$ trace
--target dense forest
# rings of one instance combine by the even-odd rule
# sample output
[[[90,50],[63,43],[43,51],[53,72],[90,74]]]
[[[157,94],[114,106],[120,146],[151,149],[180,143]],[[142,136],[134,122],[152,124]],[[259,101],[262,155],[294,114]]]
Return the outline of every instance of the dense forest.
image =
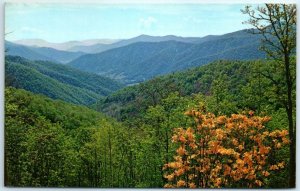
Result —
[[[195,120],[184,113],[193,109],[213,113],[218,116],[255,111],[255,115],[263,117],[270,115],[271,119],[266,125],[266,132],[278,132],[286,129],[287,123],[286,114],[282,105],[278,104],[276,92],[272,82],[262,75],[266,68],[271,68],[275,63],[264,61],[219,61],[187,71],[156,78],[136,86],[132,86],[121,90],[101,100],[96,105],[90,106],[106,113],[112,117],[107,117],[100,113],[82,106],[78,106],[59,101],[55,101],[40,95],[35,95],[26,91],[12,88],[6,88],[6,157],[7,184],[15,186],[61,186],[116,187],[163,187],[167,182],[166,172],[163,168],[164,164],[171,162],[176,154],[178,143],[171,141],[177,127],[187,127],[195,125]],[[263,182],[252,186],[254,187],[284,187],[288,185],[286,178],[288,168],[278,171],[271,170],[267,179],[259,179]],[[289,153],[287,147],[283,144],[278,152],[269,152],[267,160],[271,160],[275,163],[288,164]],[[272,74],[276,75],[276,66]],[[232,183],[231,188],[238,185]],[[281,78],[278,73],[276,78]]]
[[[207,64],[162,75],[158,75],[142,82],[126,86],[115,80],[64,65],[42,60],[36,61],[17,56],[5,56],[5,166],[5,185],[12,187],[88,187],[111,188],[278,188],[295,187],[295,166],[296,80],[295,25],[279,25],[271,19],[271,24],[262,29],[257,23],[250,6],[242,12],[250,15],[249,21],[264,38],[261,48],[268,56],[260,59],[239,59],[221,58]],[[284,13],[295,14],[294,6],[266,4],[266,9],[257,9],[262,15],[272,11],[271,17],[284,8]],[[123,46],[100,53],[105,55],[118,50],[124,59],[130,50],[122,52]],[[286,22],[295,22],[292,17],[280,14]],[[183,42],[166,41],[162,44],[178,44],[186,46]],[[278,34],[270,33],[269,30],[282,31]],[[170,59],[173,55],[164,55]],[[150,43],[149,47],[155,46]]]

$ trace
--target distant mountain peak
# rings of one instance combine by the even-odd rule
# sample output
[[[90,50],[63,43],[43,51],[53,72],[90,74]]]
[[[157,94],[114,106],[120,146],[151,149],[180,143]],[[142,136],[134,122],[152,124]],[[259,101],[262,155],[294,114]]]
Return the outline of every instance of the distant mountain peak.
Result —
[[[140,35],[136,37],[143,37],[147,36],[148,37],[153,37],[151,35],[143,34]]]
[[[164,36],[162,37],[180,37],[182,36],[170,35],[166,35]]]

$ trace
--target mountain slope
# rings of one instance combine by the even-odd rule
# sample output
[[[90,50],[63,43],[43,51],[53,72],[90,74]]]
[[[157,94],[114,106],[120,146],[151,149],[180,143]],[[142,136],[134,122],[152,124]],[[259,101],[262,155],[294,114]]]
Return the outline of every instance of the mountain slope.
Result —
[[[168,41],[164,42],[157,43],[149,42],[141,42],[132,44],[127,46],[109,50],[99,54],[89,54],[81,57],[68,64],[79,69],[91,72],[95,72],[99,74],[108,76],[117,79],[124,80],[124,83],[133,83],[147,79],[151,77],[151,73],[150,75],[144,73],[145,68],[150,66],[143,65],[143,61],[150,59],[155,56],[163,52],[166,57],[166,60],[169,61],[176,52],[180,52],[186,49],[191,46],[191,44],[173,41]],[[162,65],[164,61],[163,58],[159,58],[158,66]],[[142,79],[134,78],[138,73],[143,75]]]
[[[234,36],[225,35],[223,38],[217,37],[214,39],[203,42],[195,45],[188,50],[182,53],[177,55],[176,59],[178,62],[174,65],[176,65],[175,69],[176,71],[184,69],[190,67],[197,66],[208,63],[213,61],[222,59],[235,60],[249,60],[261,58],[265,58],[265,53],[259,51],[260,41],[260,37],[253,35],[247,33],[247,34],[239,36],[240,35]]]
[[[79,52],[77,51],[88,53],[96,53],[103,52],[103,51],[111,49],[112,45],[108,44],[96,43],[98,44],[88,45],[80,45],[74,46],[68,49],[68,51],[75,52]]]
[[[28,47],[32,50],[42,55],[44,55],[52,58],[57,62],[63,63],[67,63],[85,54],[86,53],[80,52],[73,52],[58,50],[52,48],[44,47]]]
[[[70,67],[45,61],[30,61],[21,57],[7,56],[5,68],[6,76],[6,82],[11,86],[46,95],[52,98],[64,100],[68,102],[89,105],[102,96],[105,96],[121,88],[123,86],[114,81],[104,77],[99,76],[95,74],[86,73]]]
[[[34,47],[21,45],[6,41],[5,43],[5,47],[7,50],[6,54],[8,55],[12,55],[19,56],[32,60],[44,60],[65,63],[69,62],[85,54],[82,52],[71,52],[67,51],[57,50],[53,48],[41,47]]]
[[[178,96],[191,96],[200,93],[209,96],[213,94],[214,80],[225,79],[220,83],[228,84],[222,86],[222,91],[225,87],[227,88],[224,93],[230,92],[230,94],[234,95],[233,100],[235,99],[242,103],[241,96],[243,92],[242,89],[253,76],[254,75],[253,68],[256,61],[216,61],[206,65],[197,67],[184,71],[176,72],[168,75],[160,76],[137,85],[127,87],[115,92],[109,96],[101,98],[93,107],[97,110],[103,112],[120,120],[125,120],[128,118],[140,118],[149,107],[159,105],[162,100],[167,98],[171,93],[178,92]]]
[[[137,83],[154,77],[155,76],[166,74],[196,66],[199,66],[220,59],[228,59],[235,60],[239,59],[246,60],[264,58],[265,54],[258,50],[260,40],[260,36],[249,34],[245,30],[218,36],[210,36],[204,37],[201,42],[197,44],[193,43],[187,43],[175,41],[151,42],[141,42],[132,44],[100,53],[96,54],[90,54],[82,56],[68,64],[79,69],[109,76],[117,79],[121,79],[128,84]]]
[[[4,54],[8,55],[12,55],[19,56],[32,60],[43,60],[54,61],[56,60],[52,58],[41,54],[36,52],[25,46],[19,45],[16,44],[11,42],[5,41],[5,45],[6,53]]]

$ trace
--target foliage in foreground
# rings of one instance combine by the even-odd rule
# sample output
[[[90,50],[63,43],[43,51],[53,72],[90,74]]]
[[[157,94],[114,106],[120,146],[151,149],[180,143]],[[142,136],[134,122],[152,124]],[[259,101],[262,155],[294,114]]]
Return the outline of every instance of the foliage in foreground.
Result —
[[[126,129],[122,127],[112,119],[107,118],[102,114],[82,106],[78,106],[59,101],[55,101],[40,95],[35,95],[29,92],[12,88],[5,88],[5,95],[6,100],[5,105],[5,186],[28,187],[123,187],[130,185],[128,178],[128,173],[130,170],[130,165],[129,161],[132,161],[132,154],[130,150],[130,139]]]
[[[277,151],[289,143],[288,134],[288,130],[282,130],[268,131],[264,126],[270,119],[270,117],[262,117],[254,116],[251,110],[248,115],[238,114],[232,114],[231,117],[219,116],[218,117],[211,113],[205,114],[201,111],[191,110],[185,113],[196,121],[193,127],[175,129],[175,133],[172,139],[178,146],[173,162],[165,164],[164,169],[168,172],[163,176],[170,182],[165,185],[166,188],[172,187],[203,188],[222,188],[226,187],[237,188],[247,188],[260,187],[268,185],[271,176],[275,175],[276,171],[285,168],[285,161],[275,161]]]

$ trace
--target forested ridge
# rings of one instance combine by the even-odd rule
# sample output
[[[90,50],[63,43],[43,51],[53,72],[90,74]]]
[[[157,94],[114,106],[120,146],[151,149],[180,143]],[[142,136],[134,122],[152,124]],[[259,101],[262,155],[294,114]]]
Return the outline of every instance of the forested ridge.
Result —
[[[6,55],[10,55],[19,56],[32,60],[40,60],[56,62],[61,63],[66,63],[74,59],[75,59],[84,54],[83,52],[73,52],[58,50],[53,48],[47,47],[26,46],[6,41],[5,42],[5,49],[7,50]]]
[[[275,100],[274,95],[272,82],[264,76],[264,72],[268,69],[268,73],[272,73],[279,79],[280,72],[276,71],[276,67],[273,62],[264,60],[242,61],[231,61],[221,60],[202,66],[190,69],[186,71],[173,73],[169,75],[161,76],[135,86],[130,86],[120,90],[106,97],[100,99],[93,107],[99,111],[101,111],[120,120],[126,120],[128,114],[131,118],[135,116],[139,117],[144,114],[149,106],[159,105],[162,100],[175,93],[182,97],[189,99],[195,99],[195,97],[200,97],[205,100],[207,106],[216,114],[228,114],[240,112],[246,109],[261,112],[265,111],[272,106],[272,110],[277,110],[280,108],[279,103]],[[210,102],[215,103],[210,105]]]
[[[46,61],[31,61],[18,56],[6,56],[5,63],[5,83],[10,86],[27,90],[36,93],[42,94],[55,99],[60,99],[68,102],[87,105],[93,103],[102,96],[105,96],[123,87],[124,85],[108,78],[78,70],[67,66]]]

